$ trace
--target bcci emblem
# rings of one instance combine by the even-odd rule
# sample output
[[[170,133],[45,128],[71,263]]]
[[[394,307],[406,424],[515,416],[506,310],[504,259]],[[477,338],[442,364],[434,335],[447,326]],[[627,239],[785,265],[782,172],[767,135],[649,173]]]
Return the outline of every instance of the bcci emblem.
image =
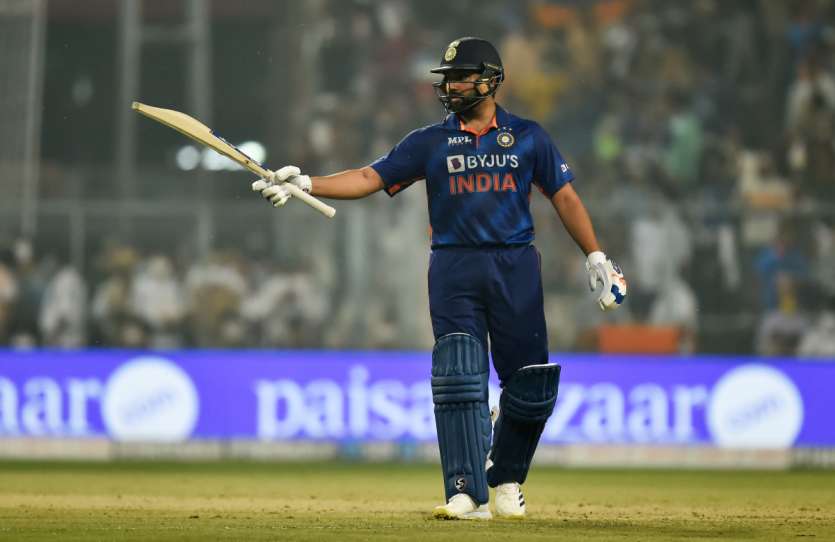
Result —
[[[510,147],[515,143],[515,139],[511,133],[505,132],[500,132],[497,137],[497,142],[499,146],[506,148]]]
[[[448,62],[452,61],[456,57],[457,53],[457,48],[461,40],[455,40],[450,43],[445,53],[444,58],[445,61]]]
[[[466,487],[467,483],[465,478],[461,477],[455,481],[455,487],[457,491],[462,492],[463,492]]]

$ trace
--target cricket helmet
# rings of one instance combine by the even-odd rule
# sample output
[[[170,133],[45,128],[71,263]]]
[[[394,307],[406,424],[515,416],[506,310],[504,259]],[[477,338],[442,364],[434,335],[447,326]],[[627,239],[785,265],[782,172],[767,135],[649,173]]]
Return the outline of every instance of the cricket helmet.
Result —
[[[469,109],[486,98],[495,94],[504,78],[504,72],[502,62],[498,52],[494,46],[486,40],[475,37],[462,37],[451,42],[445,50],[438,68],[429,70],[433,73],[444,75],[444,80],[433,84],[439,99],[447,111],[457,113]],[[461,71],[477,73],[481,76],[473,84],[477,95],[473,96],[450,95],[447,85],[447,74],[451,71]],[[478,87],[481,83],[486,83],[490,89],[485,93],[481,93]],[[454,106],[452,101],[454,97],[463,98]]]

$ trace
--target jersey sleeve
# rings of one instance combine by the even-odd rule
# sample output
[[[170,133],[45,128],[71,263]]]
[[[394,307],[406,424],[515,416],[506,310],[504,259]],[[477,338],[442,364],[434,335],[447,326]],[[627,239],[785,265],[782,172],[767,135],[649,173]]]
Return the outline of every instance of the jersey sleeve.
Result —
[[[537,124],[534,134],[535,140],[534,146],[535,150],[535,165],[533,173],[533,181],[546,197],[550,198],[566,184],[574,180],[574,174],[545,130]]]
[[[429,146],[425,129],[419,129],[408,134],[385,156],[380,157],[370,165],[382,178],[384,185],[384,189],[391,197],[417,181],[425,178],[425,168],[428,158],[428,150]]]

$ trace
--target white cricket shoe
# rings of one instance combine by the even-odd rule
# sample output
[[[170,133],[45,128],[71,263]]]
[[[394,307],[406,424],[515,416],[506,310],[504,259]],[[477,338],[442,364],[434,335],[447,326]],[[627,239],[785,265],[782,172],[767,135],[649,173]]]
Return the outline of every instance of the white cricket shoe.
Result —
[[[487,504],[477,505],[473,499],[468,495],[463,493],[459,493],[450,498],[449,502],[446,505],[436,506],[433,512],[433,517],[440,519],[455,520],[453,519],[476,520],[488,520],[492,518],[492,515]]]
[[[522,519],[526,516],[525,500],[521,490],[520,484],[513,482],[500,484],[496,487],[495,506],[496,512],[499,517],[511,519]]]

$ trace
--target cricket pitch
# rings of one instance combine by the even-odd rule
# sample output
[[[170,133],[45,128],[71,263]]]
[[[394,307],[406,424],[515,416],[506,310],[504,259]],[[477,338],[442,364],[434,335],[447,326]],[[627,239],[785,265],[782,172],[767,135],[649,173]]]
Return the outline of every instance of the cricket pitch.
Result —
[[[500,540],[667,541],[835,539],[835,471],[766,472],[762,471],[579,470],[535,467],[524,487],[530,517],[524,521],[455,522],[431,520],[431,509],[442,501],[440,468],[432,465],[371,464],[359,463],[134,462],[126,461],[109,463],[0,461],[0,540],[196,540],[219,539],[258,540],[383,540],[424,542],[472,537],[482,541]]]

